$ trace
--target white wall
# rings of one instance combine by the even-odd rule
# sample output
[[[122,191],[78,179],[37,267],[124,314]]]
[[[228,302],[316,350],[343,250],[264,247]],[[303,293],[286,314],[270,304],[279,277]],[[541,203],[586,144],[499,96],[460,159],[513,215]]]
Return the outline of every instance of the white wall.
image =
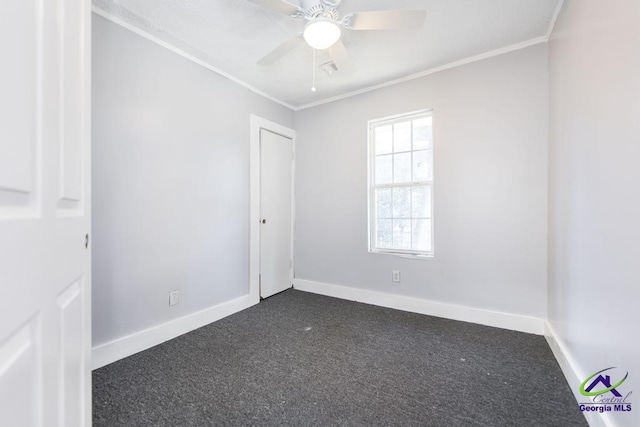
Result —
[[[230,300],[248,293],[249,137],[249,114],[253,113],[291,128],[293,120],[292,112],[233,83],[119,26],[94,15],[93,46],[93,339],[96,346]],[[180,288],[181,300],[178,306],[168,307],[168,291]]]
[[[541,44],[335,102],[296,112],[297,148],[295,278],[503,312],[544,318],[546,313],[547,189],[548,144],[548,78],[547,45]],[[372,254],[367,251],[367,120],[426,108],[434,109],[435,177],[435,258],[426,260],[412,260],[386,254]],[[391,269],[401,269],[402,282],[398,285],[391,282]]]
[[[640,3],[636,0],[584,1],[566,1],[550,43],[550,169],[548,318],[566,357],[573,363],[574,383],[599,370],[612,366],[628,371],[630,376],[622,389],[636,393],[633,403],[640,405],[640,345],[637,338],[640,325],[640,275],[638,271],[640,231]],[[613,414],[609,417],[617,425],[640,426],[640,410],[636,406],[630,415]]]

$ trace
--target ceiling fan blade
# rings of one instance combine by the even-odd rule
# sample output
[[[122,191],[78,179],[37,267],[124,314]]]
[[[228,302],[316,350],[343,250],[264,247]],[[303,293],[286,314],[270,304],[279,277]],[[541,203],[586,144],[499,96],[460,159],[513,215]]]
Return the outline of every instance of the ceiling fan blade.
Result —
[[[302,40],[300,36],[296,36],[286,41],[266,55],[256,63],[263,66],[267,66],[271,65],[295,48]]]
[[[401,29],[413,29],[418,28],[423,24],[426,14],[426,10],[391,10],[387,11],[356,12],[346,15],[343,19],[343,24],[346,28],[354,30],[378,30]]]
[[[343,70],[347,68],[350,64],[349,57],[347,50],[341,39],[329,48],[330,54],[331,59],[339,70]]]
[[[291,16],[297,14],[300,10],[299,6],[295,5],[283,0],[247,0],[253,3]]]

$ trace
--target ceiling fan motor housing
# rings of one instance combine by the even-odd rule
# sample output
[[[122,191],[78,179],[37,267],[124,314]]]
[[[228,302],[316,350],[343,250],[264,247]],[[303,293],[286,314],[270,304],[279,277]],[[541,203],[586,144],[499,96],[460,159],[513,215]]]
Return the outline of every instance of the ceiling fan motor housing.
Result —
[[[304,14],[307,19],[314,19],[318,17],[324,17],[337,22],[339,15],[336,8],[340,4],[342,0],[300,0],[301,7],[304,11]]]

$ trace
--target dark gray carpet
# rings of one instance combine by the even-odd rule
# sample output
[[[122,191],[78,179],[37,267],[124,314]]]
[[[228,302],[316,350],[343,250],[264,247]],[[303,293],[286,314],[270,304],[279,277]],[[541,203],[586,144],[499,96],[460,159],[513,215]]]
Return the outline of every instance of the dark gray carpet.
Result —
[[[290,290],[266,300],[256,306],[153,348],[97,370],[93,375],[93,395],[94,425],[101,426],[224,426],[246,425],[269,426],[347,425],[358,426],[587,426],[561,371],[543,337],[404,312]]]

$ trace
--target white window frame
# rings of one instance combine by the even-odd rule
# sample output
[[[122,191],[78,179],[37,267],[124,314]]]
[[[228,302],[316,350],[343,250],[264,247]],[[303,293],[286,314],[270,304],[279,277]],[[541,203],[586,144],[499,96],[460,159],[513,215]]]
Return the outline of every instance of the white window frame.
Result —
[[[371,120],[368,123],[368,225],[369,229],[368,238],[368,247],[370,253],[390,254],[400,256],[414,258],[430,258],[434,257],[435,246],[434,235],[434,173],[432,173],[431,180],[397,184],[375,184],[375,127],[400,123],[423,117],[432,117],[432,142],[433,140],[433,110],[427,109],[398,115]],[[375,246],[376,240],[376,200],[375,193],[376,189],[385,188],[416,187],[418,186],[426,186],[430,187],[431,230],[431,251],[425,251],[388,248],[379,248]],[[435,145],[433,142],[432,147],[432,169],[435,163]],[[412,144],[411,151],[406,152],[413,152],[413,126],[412,128]]]

